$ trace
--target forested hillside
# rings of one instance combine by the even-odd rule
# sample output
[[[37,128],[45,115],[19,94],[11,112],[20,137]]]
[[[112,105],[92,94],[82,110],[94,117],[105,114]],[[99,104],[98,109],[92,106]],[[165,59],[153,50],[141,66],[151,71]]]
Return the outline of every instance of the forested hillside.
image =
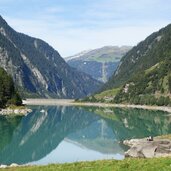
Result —
[[[117,69],[114,74],[108,82],[103,87],[101,95],[104,94],[101,98],[103,99],[107,98],[105,92],[111,93],[110,96],[112,102],[119,103],[143,104],[150,105],[171,105],[171,99],[170,101],[171,93],[171,25],[169,25],[164,28],[152,34],[143,41],[136,46],[131,49],[122,59]],[[113,91],[116,94],[112,94]],[[116,88],[117,92],[115,90]]]
[[[115,97],[114,102],[119,103],[123,103],[140,104],[145,105],[143,104],[150,105],[160,105],[158,106],[167,105],[171,105],[170,94],[171,96],[171,61],[170,59],[166,59],[166,60],[159,63],[145,71],[136,75],[136,76],[125,85]]]
[[[109,81],[105,86],[104,84],[104,89],[110,89],[108,88],[118,87],[124,84],[138,73],[150,68],[151,67],[167,58],[171,58],[171,25],[166,26],[168,27],[163,28],[157,32],[156,32],[152,34],[143,41],[141,42],[136,46],[131,49],[122,59],[117,69]]]

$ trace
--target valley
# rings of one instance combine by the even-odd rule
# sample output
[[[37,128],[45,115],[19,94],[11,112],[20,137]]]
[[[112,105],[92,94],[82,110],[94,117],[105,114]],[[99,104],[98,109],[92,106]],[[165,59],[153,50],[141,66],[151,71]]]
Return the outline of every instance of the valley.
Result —
[[[100,48],[97,49],[84,51],[73,56],[72,56],[65,58],[64,58],[68,64],[72,67],[76,68],[78,70],[86,73],[90,75],[95,79],[103,82],[107,82],[117,68],[121,59],[132,47],[130,46],[123,46],[119,47],[115,46],[108,46]]]
[[[171,55],[170,46],[171,42],[169,38],[171,31],[171,24],[165,27],[147,37],[144,41],[140,42],[137,46],[134,47],[121,59],[120,64],[117,69],[109,80],[102,88],[100,91],[92,96],[83,99],[83,101],[107,101],[111,103],[132,104],[146,105],[169,106],[171,105],[171,100],[170,98],[171,94],[170,89],[171,85],[170,78],[171,71],[170,60],[171,62],[170,53]]]
[[[74,171],[78,170],[107,171],[156,171],[160,170],[169,171],[171,166],[171,46],[171,21],[170,14],[171,6],[170,2],[156,1],[119,1],[115,0],[73,1],[14,1],[0,0],[0,130],[0,170],[10,170],[14,171],[27,170],[53,170]]]

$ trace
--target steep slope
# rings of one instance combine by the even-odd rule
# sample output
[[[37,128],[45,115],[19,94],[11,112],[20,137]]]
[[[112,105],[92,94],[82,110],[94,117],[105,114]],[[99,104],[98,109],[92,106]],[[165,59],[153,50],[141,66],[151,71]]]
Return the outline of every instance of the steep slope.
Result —
[[[70,57],[66,58],[65,59],[69,65],[92,76],[94,78],[100,81],[106,82],[112,74],[113,74],[117,67],[121,58],[125,55],[127,51],[131,49],[131,47],[129,46],[124,46],[120,47],[114,46],[107,46],[97,49],[84,51],[80,53]]]
[[[168,25],[168,26],[152,34],[143,41],[141,42],[136,46],[131,49],[122,59],[117,69],[114,74],[109,81],[104,87],[104,89],[110,89],[108,88],[118,87],[122,85],[132,78],[134,78],[132,77],[138,73],[136,72],[142,72],[158,63],[167,58],[171,58],[171,48],[170,50],[171,44],[171,38],[170,40],[171,34],[171,25]]]
[[[171,60],[165,60],[161,62],[150,68],[144,72],[138,74],[123,87],[120,91],[115,97],[115,99],[114,99],[116,103],[126,103],[154,105],[161,105],[159,106],[166,105],[171,105],[170,97],[171,93]]]
[[[115,73],[108,83],[105,85],[107,89],[112,87],[117,88],[115,87],[120,87],[120,91],[116,95],[113,102],[120,103],[147,104],[154,105],[154,104],[159,105],[171,105],[171,99],[170,101],[171,93],[171,34],[171,25],[168,26],[153,34],[139,44],[126,54],[121,61],[120,65]]]
[[[0,108],[6,107],[7,104],[20,105],[22,104],[22,101],[19,95],[15,89],[13,81],[11,77],[6,73],[4,69],[0,68]]]
[[[68,98],[74,98],[83,97],[97,90],[101,84],[93,79],[88,75],[77,71],[70,67],[66,63],[61,57],[57,51],[55,50],[45,42],[39,39],[33,38],[15,31],[10,27],[8,25],[2,17],[0,17],[0,66],[4,68],[8,73],[12,75],[14,81],[20,89],[21,93],[28,97],[30,94],[33,96],[49,97]]]

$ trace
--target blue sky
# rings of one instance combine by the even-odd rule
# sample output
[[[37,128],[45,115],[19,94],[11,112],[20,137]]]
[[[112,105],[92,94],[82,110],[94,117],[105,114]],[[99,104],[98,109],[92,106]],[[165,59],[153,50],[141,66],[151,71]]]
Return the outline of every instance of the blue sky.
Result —
[[[44,40],[54,47],[63,57],[72,55],[83,50],[96,48],[108,45],[135,45],[153,32],[158,30],[171,22],[171,0],[0,0],[0,13],[5,20],[16,30]]]

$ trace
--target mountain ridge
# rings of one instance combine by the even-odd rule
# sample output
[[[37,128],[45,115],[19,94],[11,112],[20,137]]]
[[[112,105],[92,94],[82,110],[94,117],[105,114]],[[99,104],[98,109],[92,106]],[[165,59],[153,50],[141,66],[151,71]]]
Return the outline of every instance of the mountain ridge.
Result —
[[[104,82],[106,82],[113,73],[117,67],[122,56],[132,48],[131,46],[119,46],[121,47],[115,46],[104,46],[104,47],[91,50],[83,51],[73,56],[65,58],[66,62],[71,66],[75,68],[80,71],[82,71],[90,75],[95,79]]]
[[[69,66],[55,49],[54,49],[47,43],[40,39],[34,38],[29,36],[22,33],[17,32],[8,25],[4,19],[0,15],[0,62],[1,60],[0,66],[6,70],[10,74],[11,74],[14,81],[17,85],[19,87],[20,93],[27,97],[32,96],[44,97],[71,98],[76,98],[83,97],[89,95],[97,90],[102,84],[93,79],[88,75],[77,71],[77,70],[70,67]]]
[[[119,89],[113,96],[113,102],[118,103],[126,103],[148,105],[157,105],[161,106],[166,105],[171,105],[171,48],[170,50],[171,44],[171,24],[170,24],[156,32],[153,33],[144,40],[130,50],[122,59],[117,69],[113,75],[107,83],[103,86],[102,91],[106,90],[115,89]]]
[[[170,34],[169,28],[170,29],[171,28],[171,24],[170,24],[156,32],[153,33],[144,40],[139,43],[138,45],[133,47],[122,59],[117,69],[109,81],[105,86],[106,86],[106,89],[114,87],[117,87],[121,85],[130,79],[131,76],[133,76],[133,72],[138,72],[142,70],[145,70],[159,62],[161,59],[160,55],[161,56],[165,57],[163,50],[160,49],[159,46],[163,46],[165,47],[162,47],[166,49],[165,44],[162,39],[163,34],[168,31],[168,33],[166,34]],[[111,86],[109,85],[111,82]],[[167,38],[168,35],[166,35]],[[159,48],[160,50],[160,51],[158,50]]]

